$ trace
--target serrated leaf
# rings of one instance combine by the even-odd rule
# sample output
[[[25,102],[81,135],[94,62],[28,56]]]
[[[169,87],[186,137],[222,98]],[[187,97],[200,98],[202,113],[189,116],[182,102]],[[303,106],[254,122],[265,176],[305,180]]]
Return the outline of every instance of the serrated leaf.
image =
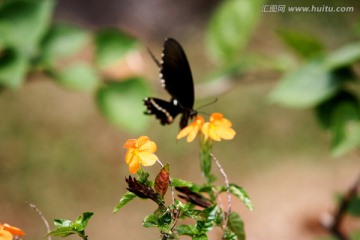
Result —
[[[135,198],[136,198],[136,195],[134,193],[130,192],[126,192],[120,199],[118,204],[117,204],[113,210],[113,213],[117,212],[119,210],[128,203]]]
[[[232,194],[240,199],[251,212],[253,210],[253,206],[251,201],[246,191],[241,187],[235,184],[230,183],[230,189],[229,189]]]
[[[280,82],[270,94],[270,99],[271,101],[282,105],[299,108],[313,107],[334,95],[339,89],[342,80],[334,73],[325,68],[322,62],[317,61],[309,63],[290,73],[283,77]]]
[[[283,29],[276,32],[278,33],[278,34],[285,43],[297,53],[301,56],[308,59],[323,54],[323,44],[316,38],[312,35],[306,33],[298,32],[300,31],[288,30]]]
[[[35,53],[41,38],[42,38],[50,23],[54,4],[54,0],[41,0],[35,1],[15,0],[5,2],[0,8],[0,41],[3,45],[14,48],[26,55],[29,56]]]
[[[42,61],[51,66],[52,66],[58,61],[66,57],[72,56],[80,51],[85,45],[89,40],[89,33],[83,29],[73,25],[65,24],[56,24],[49,30],[41,44],[42,52]]]
[[[58,83],[67,88],[72,90],[83,91],[91,91],[95,89],[100,83],[100,79],[97,73],[93,67],[87,63],[83,62],[79,62],[68,66],[62,70],[54,72],[54,80]]]
[[[244,224],[242,220],[238,214],[234,212],[231,212],[229,216],[228,223],[228,227],[229,227],[231,231],[235,233],[238,239],[239,240],[245,240],[245,235]]]
[[[0,86],[7,87],[13,89],[17,89],[21,86],[25,79],[29,65],[27,58],[22,53],[17,52],[13,49],[5,49],[2,53],[0,49]]]
[[[96,53],[95,58],[97,65],[101,68],[106,67],[115,63],[124,58],[127,53],[139,46],[139,42],[135,39],[117,30],[113,29],[106,29],[100,31],[96,33],[95,39]]]
[[[148,119],[143,113],[145,109],[142,101],[149,93],[148,87],[144,80],[139,78],[133,78],[128,80],[120,82],[112,82],[102,87],[98,90],[96,98],[98,106],[105,117],[116,126],[131,132],[140,133],[147,127]]]
[[[228,0],[222,2],[211,17],[206,33],[206,41],[207,47],[214,58],[223,63],[232,63],[239,59],[241,52],[246,45],[257,23],[261,13],[261,6],[264,2],[261,0],[254,0],[250,1],[246,0]]]

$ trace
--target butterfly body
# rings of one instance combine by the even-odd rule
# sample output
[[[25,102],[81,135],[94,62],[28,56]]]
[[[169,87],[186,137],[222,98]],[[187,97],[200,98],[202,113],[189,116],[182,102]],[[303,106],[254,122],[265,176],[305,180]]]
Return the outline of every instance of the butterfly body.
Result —
[[[175,39],[169,38],[165,40],[161,63],[158,64],[160,68],[160,79],[163,86],[171,96],[170,102],[157,98],[149,97],[144,100],[144,103],[147,108],[145,114],[152,115],[153,113],[162,125],[171,124],[179,113],[182,115],[180,122],[180,129],[184,128],[187,124],[189,119],[191,119],[198,114],[193,108],[194,102],[194,88],[192,76],[189,64],[184,51],[179,43]]]

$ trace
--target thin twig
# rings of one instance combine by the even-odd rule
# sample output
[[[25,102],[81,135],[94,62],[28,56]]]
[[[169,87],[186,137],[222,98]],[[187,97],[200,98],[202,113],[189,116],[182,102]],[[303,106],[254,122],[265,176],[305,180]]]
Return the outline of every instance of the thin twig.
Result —
[[[340,240],[348,240],[350,239],[346,234],[341,231],[341,225],[346,214],[350,204],[352,200],[356,195],[358,191],[358,189],[360,185],[360,174],[359,174],[356,180],[349,190],[347,192],[339,204],[332,221],[328,224],[324,224],[328,231],[330,231],[332,235],[333,235]]]
[[[225,219],[223,227],[225,231],[227,225],[228,219],[230,215],[231,211],[231,204],[232,202],[230,190],[229,180],[225,171],[218,160],[217,159],[211,152],[210,154],[212,158],[215,162],[219,169],[222,175],[224,176],[226,188],[227,190],[228,210],[225,216]]]
[[[42,213],[36,206],[35,204],[27,203],[27,204],[37,212],[41,218],[43,222],[44,223],[47,230],[47,234],[48,233],[52,230],[50,230],[50,226],[47,220]],[[48,240],[51,240],[51,236],[48,236]]]

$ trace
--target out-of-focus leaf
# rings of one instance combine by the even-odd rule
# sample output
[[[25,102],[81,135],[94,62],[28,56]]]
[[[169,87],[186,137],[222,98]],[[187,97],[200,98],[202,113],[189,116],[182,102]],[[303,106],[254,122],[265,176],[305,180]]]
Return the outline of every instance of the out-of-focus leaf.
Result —
[[[48,0],[28,1],[24,0],[15,0],[13,1],[8,1],[3,4],[0,9],[0,42],[3,45],[14,48],[28,56],[35,53],[36,50],[41,39],[49,26],[54,5],[54,0]]]
[[[0,50],[0,86],[7,87],[12,89],[16,89],[20,87],[25,79],[27,73],[28,67],[28,62],[26,57],[22,54],[14,50],[9,48],[4,50],[2,53]]]
[[[246,45],[258,21],[261,11],[261,6],[264,1],[262,0],[226,0],[221,3],[211,18],[206,33],[206,41],[209,51],[213,56],[217,60],[224,63],[231,63],[239,59],[241,52]]]
[[[42,50],[42,59],[46,64],[53,65],[56,61],[60,60],[65,57],[73,55],[83,48],[89,39],[89,34],[85,30],[75,26],[66,24],[55,24],[50,30],[45,37],[41,44]]]
[[[235,212],[231,212],[229,216],[228,222],[228,226],[231,230],[231,231],[235,233],[238,239],[239,240],[245,240],[245,235],[244,224],[242,220],[239,215]]]
[[[120,82],[112,82],[100,88],[97,93],[97,103],[103,115],[116,126],[135,133],[141,133],[146,127],[149,119],[144,114],[144,108],[142,99],[148,96],[149,91],[146,83],[143,79],[137,78],[133,78],[128,80]]]
[[[327,56],[324,60],[324,67],[328,69],[335,69],[350,65],[360,61],[360,42],[356,42],[356,43],[349,44],[333,52]]]
[[[135,198],[136,198],[136,195],[134,193],[130,192],[126,192],[120,199],[118,204],[117,204],[113,210],[113,214],[114,213],[118,211],[124,206],[128,203]]]
[[[301,56],[308,59],[309,58],[323,54],[323,44],[316,38],[312,35],[306,33],[298,32],[300,31],[286,30],[283,29],[278,31],[278,34],[285,43],[297,53]]]
[[[350,93],[344,91],[339,93],[331,99],[325,102],[319,106],[316,110],[318,118],[321,124],[324,128],[329,129],[332,135],[332,152],[336,157],[350,151],[359,146],[360,146],[360,105],[358,100],[355,96]]]
[[[360,195],[355,196],[352,200],[351,199],[350,205],[348,209],[349,214],[354,215],[352,216],[360,217]]]
[[[54,80],[63,86],[67,88],[72,90],[91,91],[95,89],[99,85],[100,81],[99,77],[97,73],[93,67],[87,63],[83,62],[79,62],[68,66],[60,71],[54,73]]]
[[[241,187],[235,184],[231,183],[230,184],[230,189],[229,189],[232,194],[240,199],[251,212],[253,210],[253,206],[251,201],[250,198],[245,190]]]
[[[341,79],[333,72],[331,72],[323,66],[322,62],[312,62],[301,67],[297,70],[286,75],[280,82],[270,95],[270,101],[287,106],[299,108],[313,107],[334,95],[338,91],[342,79]]]
[[[124,58],[124,56],[132,50],[139,46],[139,42],[135,39],[117,30],[113,29],[108,29],[97,32],[95,38],[96,54],[95,58],[97,65],[101,68],[111,65]]]

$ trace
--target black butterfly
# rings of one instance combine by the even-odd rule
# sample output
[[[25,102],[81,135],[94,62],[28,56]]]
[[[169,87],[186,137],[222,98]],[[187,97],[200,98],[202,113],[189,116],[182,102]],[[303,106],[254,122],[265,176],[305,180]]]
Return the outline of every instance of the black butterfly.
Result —
[[[171,124],[179,113],[183,114],[180,121],[180,128],[183,129],[188,124],[188,120],[196,116],[197,112],[193,109],[194,101],[194,88],[192,76],[189,64],[184,51],[180,44],[175,40],[171,38],[167,38],[164,43],[161,63],[158,62],[152,54],[154,61],[160,66],[160,77],[162,85],[171,96],[171,100],[169,102],[161,99],[149,97],[144,100],[144,104],[146,105],[147,109],[145,113],[149,115],[155,114],[156,118],[159,119],[162,125]]]

